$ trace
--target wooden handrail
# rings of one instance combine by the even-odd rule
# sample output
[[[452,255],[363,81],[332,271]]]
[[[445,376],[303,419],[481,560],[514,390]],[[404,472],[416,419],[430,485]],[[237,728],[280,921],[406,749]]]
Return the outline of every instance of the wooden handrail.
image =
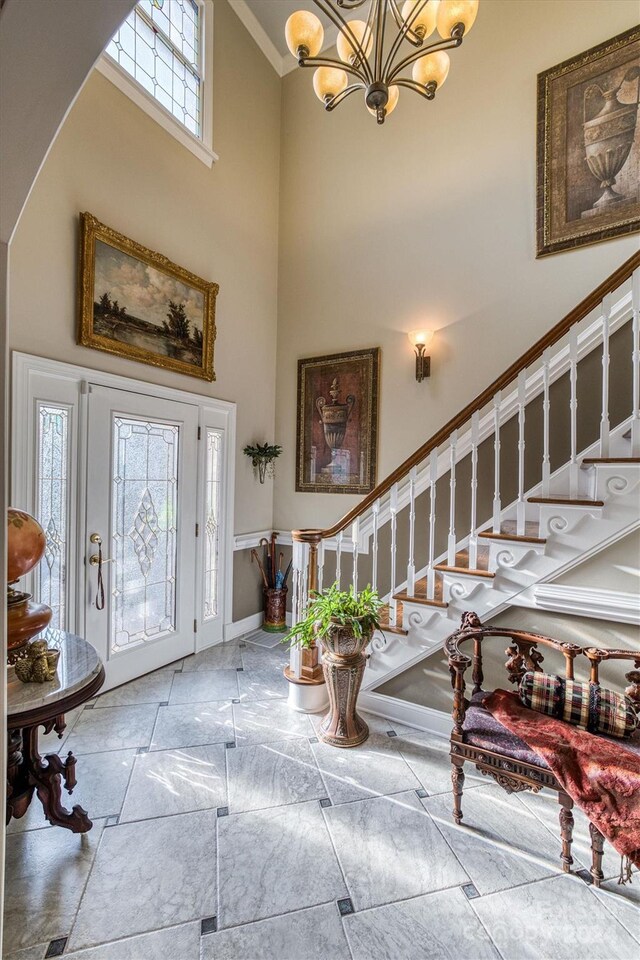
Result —
[[[352,523],[405,476],[434,450],[448,439],[454,430],[461,428],[474,414],[490,402],[498,391],[502,390],[516,379],[518,374],[542,356],[545,350],[563,337],[575,323],[579,322],[598,306],[606,295],[612,292],[632,276],[633,272],[640,267],[640,252],[633,255],[597,287],[480,394],[430,438],[380,483],[356,506],[331,527],[321,530],[294,531],[293,539],[309,542],[316,542],[336,535]]]

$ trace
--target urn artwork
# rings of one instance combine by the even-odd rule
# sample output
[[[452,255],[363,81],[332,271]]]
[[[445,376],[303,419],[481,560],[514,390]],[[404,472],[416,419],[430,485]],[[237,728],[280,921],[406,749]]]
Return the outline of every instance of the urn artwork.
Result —
[[[322,475],[331,480],[342,478],[350,473],[350,465],[343,462],[340,453],[345,437],[347,425],[356,401],[356,397],[350,394],[346,398],[346,402],[340,403],[338,399],[340,392],[337,378],[333,378],[329,392],[331,400],[327,401],[325,397],[317,397],[316,406],[322,422],[326,442],[331,451],[331,462],[321,469]]]
[[[586,162],[591,173],[598,180],[603,191],[591,208],[582,212],[582,217],[594,216],[607,206],[625,201],[627,198],[614,190],[616,179],[627,160],[634,141],[640,97],[640,68],[633,66],[625,73],[619,83],[607,89],[594,82],[584,92],[584,140],[586,155]],[[635,81],[637,88],[635,102],[621,103],[617,94],[624,84]],[[604,101],[597,115],[588,118],[588,114],[592,109],[593,100]]]
[[[7,599],[7,642],[9,663],[13,663],[24,651],[29,640],[47,626],[51,620],[52,612],[49,606],[32,601],[30,594],[18,591],[11,586],[36,566],[44,554],[46,547],[46,537],[43,529],[36,519],[24,511],[9,507],[7,513],[7,576],[8,580]]]

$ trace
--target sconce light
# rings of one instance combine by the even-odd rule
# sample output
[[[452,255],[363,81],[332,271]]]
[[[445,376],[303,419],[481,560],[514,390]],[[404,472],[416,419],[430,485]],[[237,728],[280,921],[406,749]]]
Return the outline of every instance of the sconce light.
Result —
[[[415,349],[416,355],[416,379],[419,383],[426,377],[430,377],[430,356],[425,356],[425,351],[433,336],[433,331],[423,330],[418,331],[413,331],[408,334],[408,338]]]

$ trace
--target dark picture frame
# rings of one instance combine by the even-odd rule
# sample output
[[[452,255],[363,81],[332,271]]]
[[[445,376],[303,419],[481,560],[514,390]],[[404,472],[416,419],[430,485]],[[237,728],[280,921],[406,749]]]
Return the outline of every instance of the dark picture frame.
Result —
[[[539,74],[537,105],[537,258],[637,232],[640,228],[640,129],[638,114],[640,99],[640,27],[635,27]]]
[[[380,347],[298,360],[297,408],[296,492],[365,494],[370,492],[376,485]]]

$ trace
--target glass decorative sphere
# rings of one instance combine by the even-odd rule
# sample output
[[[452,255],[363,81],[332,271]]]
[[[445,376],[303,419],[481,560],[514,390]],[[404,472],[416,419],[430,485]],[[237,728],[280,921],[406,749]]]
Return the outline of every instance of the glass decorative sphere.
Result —
[[[9,506],[7,513],[7,578],[9,583],[16,581],[30,571],[40,560],[45,552],[46,544],[46,535],[40,523],[29,513]]]

